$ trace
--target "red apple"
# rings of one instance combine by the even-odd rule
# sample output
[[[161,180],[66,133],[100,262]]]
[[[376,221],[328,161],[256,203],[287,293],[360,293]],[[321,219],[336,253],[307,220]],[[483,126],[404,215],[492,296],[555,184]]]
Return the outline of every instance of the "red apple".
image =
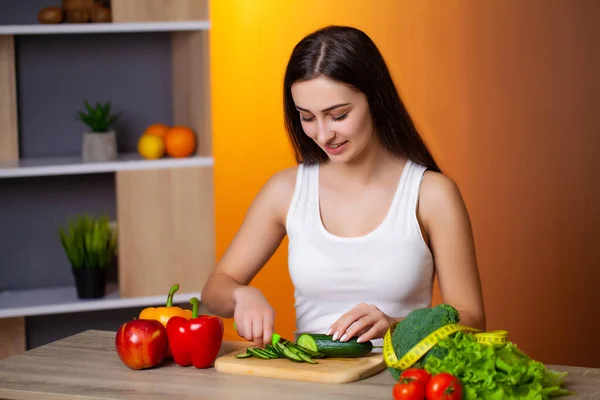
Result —
[[[131,369],[138,370],[152,367],[161,363],[167,354],[168,342],[166,330],[162,324],[156,320],[142,319],[137,319],[125,323],[120,326],[117,332],[115,340],[115,344],[117,352],[122,362]]]

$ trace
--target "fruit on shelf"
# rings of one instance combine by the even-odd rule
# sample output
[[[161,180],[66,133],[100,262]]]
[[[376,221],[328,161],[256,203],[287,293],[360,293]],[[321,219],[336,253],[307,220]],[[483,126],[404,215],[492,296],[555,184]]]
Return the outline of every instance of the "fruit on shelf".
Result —
[[[173,126],[168,132],[165,137],[165,146],[166,152],[169,156],[178,158],[191,156],[194,152],[196,148],[196,136],[191,128],[184,126]]]
[[[63,22],[65,16],[62,8],[58,7],[51,6],[47,7],[41,9],[38,13],[37,18],[39,23],[44,24],[57,24]]]
[[[150,135],[157,136],[162,138],[166,137],[165,136],[168,132],[170,128],[169,126],[163,123],[153,123],[146,128],[143,134],[144,135]]]
[[[161,158],[166,155],[175,158],[182,158],[192,156],[196,150],[197,142],[197,138],[195,133],[190,127],[179,125],[171,127],[163,123],[157,122],[149,125],[144,131],[138,141],[138,153],[147,159],[156,159]]]
[[[165,150],[165,146],[163,138],[159,136],[149,134],[147,135],[142,135],[138,142],[138,151],[141,156],[147,159],[158,159],[164,156]]]

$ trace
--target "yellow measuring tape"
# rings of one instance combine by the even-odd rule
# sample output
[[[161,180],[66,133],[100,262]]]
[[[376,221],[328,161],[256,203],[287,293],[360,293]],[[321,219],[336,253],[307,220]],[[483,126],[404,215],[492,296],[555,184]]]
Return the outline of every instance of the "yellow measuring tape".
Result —
[[[383,355],[387,366],[396,369],[404,370],[409,368],[422,357],[442,339],[458,331],[465,331],[480,332],[473,335],[477,342],[489,345],[497,345],[506,343],[508,332],[503,330],[484,332],[474,328],[458,324],[450,324],[443,326],[430,334],[418,343],[402,357],[398,360],[392,344],[392,335],[396,327],[396,323],[389,328],[384,337]]]

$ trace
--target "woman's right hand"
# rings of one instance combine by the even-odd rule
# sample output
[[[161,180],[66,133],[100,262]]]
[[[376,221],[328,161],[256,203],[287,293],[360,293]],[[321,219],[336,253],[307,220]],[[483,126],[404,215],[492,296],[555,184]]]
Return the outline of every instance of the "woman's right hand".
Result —
[[[235,302],[234,319],[238,335],[249,341],[253,341],[257,347],[261,347],[271,342],[272,335],[274,330],[274,318],[275,312],[259,289],[248,286],[242,286],[235,289],[234,296]]]

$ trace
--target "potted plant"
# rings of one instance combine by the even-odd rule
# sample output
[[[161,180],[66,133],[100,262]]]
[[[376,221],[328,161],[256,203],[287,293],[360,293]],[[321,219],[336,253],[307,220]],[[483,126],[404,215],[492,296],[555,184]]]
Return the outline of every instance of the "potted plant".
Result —
[[[63,248],[71,265],[75,280],[78,297],[83,299],[98,298],[105,296],[106,280],[106,271],[113,261],[116,253],[116,233],[110,225],[108,217],[94,218],[84,214],[79,216],[74,220],[69,220],[67,228],[60,226],[60,237]]]
[[[83,132],[82,155],[83,162],[99,162],[116,160],[117,156],[117,146],[116,135],[113,126],[121,114],[111,114],[111,103],[107,102],[103,104],[97,102],[94,108],[85,100],[84,105],[87,112],[77,111],[76,118],[89,127],[89,131]]]

